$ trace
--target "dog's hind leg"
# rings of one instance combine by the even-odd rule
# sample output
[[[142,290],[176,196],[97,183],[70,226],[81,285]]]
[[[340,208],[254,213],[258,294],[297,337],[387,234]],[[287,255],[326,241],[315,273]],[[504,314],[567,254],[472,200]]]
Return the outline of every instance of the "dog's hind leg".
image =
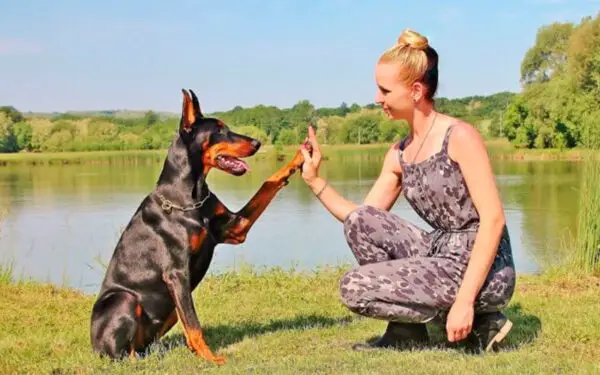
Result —
[[[113,359],[120,359],[128,354],[132,357],[135,352],[135,347],[137,343],[143,341],[140,321],[142,313],[142,309],[134,295],[126,292],[115,292],[97,301],[93,307],[91,325],[91,340],[93,350],[101,355],[109,357]]]

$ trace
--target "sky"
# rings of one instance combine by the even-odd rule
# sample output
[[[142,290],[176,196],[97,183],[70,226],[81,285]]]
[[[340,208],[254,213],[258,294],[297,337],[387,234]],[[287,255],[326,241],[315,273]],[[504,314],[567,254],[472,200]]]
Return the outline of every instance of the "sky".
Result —
[[[248,107],[260,104],[289,108],[301,100],[308,100],[317,107],[356,103],[363,105],[373,102],[376,93],[374,66],[381,52],[394,44],[403,29],[410,28],[424,34],[440,56],[440,84],[438,96],[452,98],[473,95],[486,95],[501,91],[519,92],[520,64],[526,51],[533,45],[538,27],[554,22],[579,22],[582,17],[595,15],[600,8],[600,0],[507,0],[500,2],[468,0],[447,1],[349,0],[170,0],[85,1],[75,0],[3,0],[0,13],[0,105],[12,105],[22,112],[123,109],[179,112],[181,107],[181,88],[191,88],[196,92],[204,112],[227,110],[237,105]]]

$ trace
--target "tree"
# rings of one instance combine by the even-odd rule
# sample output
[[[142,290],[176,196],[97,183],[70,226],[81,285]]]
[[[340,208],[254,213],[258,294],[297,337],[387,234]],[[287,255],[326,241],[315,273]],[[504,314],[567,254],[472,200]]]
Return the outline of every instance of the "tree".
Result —
[[[586,17],[578,24],[558,23],[542,26],[538,31],[535,44],[526,54],[522,62],[521,73],[524,89],[511,102],[504,115],[503,130],[508,139],[518,147],[559,148],[580,146],[589,147],[598,147],[598,125],[596,121],[600,115],[600,11],[594,19]]]
[[[285,145],[289,145],[298,144],[296,131],[293,129],[282,129],[279,134],[276,144]]]
[[[554,74],[558,74],[563,70],[567,56],[567,43],[573,31],[574,27],[572,23],[560,23],[556,22],[549,25],[542,26],[538,31],[534,46],[528,50],[521,64],[521,82],[527,85],[536,82],[547,82]]]
[[[154,124],[159,121],[159,115],[152,111],[147,111],[144,116],[144,120],[145,124],[150,126]]]
[[[366,113],[368,114],[361,114],[348,120],[344,125],[346,136],[346,142],[351,143],[365,144],[374,143],[378,140],[379,131],[378,126],[380,121],[380,117],[374,114]]]
[[[568,47],[569,75],[578,88],[585,91],[591,91],[600,94],[600,11],[596,18],[592,19],[588,17],[584,19],[579,27],[574,31]],[[599,104],[600,102],[600,97],[597,96]]]
[[[0,108],[0,113],[4,113],[12,122],[12,123],[16,123],[24,121],[24,118],[22,114],[12,106],[3,106],[1,107]]]
[[[16,138],[13,131],[13,123],[11,118],[4,112],[0,110],[0,152],[14,152],[18,150]]]
[[[25,122],[18,122],[13,125],[13,131],[16,139],[17,149],[20,150],[24,150],[31,151],[32,149],[31,141],[32,141],[33,132],[32,128],[30,124]]]
[[[266,144],[270,142],[269,136],[267,134],[264,130],[252,125],[243,126],[234,128],[233,131],[240,134],[259,140],[262,144]]]

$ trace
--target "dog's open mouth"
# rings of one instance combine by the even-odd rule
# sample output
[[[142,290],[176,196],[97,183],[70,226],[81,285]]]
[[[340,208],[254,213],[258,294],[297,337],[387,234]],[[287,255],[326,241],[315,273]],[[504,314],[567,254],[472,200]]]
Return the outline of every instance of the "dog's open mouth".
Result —
[[[247,163],[241,159],[233,156],[219,154],[215,160],[217,167],[227,172],[237,176],[243,175],[245,173],[250,170],[250,169]]]

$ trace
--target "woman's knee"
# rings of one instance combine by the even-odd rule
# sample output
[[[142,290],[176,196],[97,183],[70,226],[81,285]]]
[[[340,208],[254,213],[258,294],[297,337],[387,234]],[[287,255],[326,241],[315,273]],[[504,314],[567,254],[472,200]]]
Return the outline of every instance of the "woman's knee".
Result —
[[[355,313],[362,314],[368,302],[365,298],[365,292],[367,289],[367,283],[368,277],[364,275],[356,268],[345,273],[340,280],[340,297],[342,304]]]
[[[366,206],[359,206],[348,213],[344,219],[343,223],[345,232],[347,233],[349,229],[354,229],[359,227],[359,222],[365,215],[366,210]]]
[[[345,236],[347,241],[351,245],[359,241],[358,235],[375,231],[375,228],[371,228],[381,213],[386,211],[370,206],[362,205],[349,212],[346,216],[343,223]]]
[[[344,235],[347,243],[351,248],[355,248],[360,241],[361,227],[362,227],[361,222],[364,222],[365,215],[366,210],[365,206],[360,206],[349,213],[345,218],[343,224]]]

